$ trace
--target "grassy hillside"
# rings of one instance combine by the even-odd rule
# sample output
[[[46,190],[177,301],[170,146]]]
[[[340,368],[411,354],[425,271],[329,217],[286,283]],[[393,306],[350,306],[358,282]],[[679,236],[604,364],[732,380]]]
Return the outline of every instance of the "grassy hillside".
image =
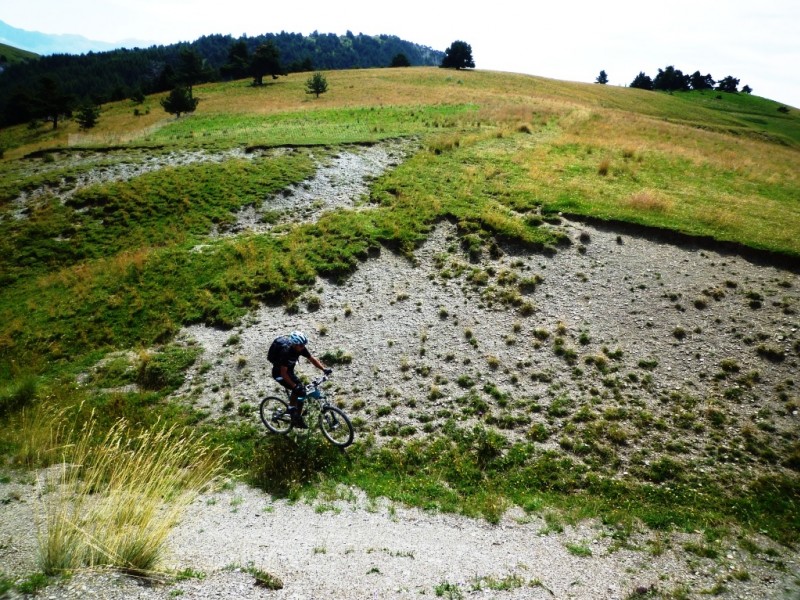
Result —
[[[31,59],[36,58],[38,55],[32,52],[27,51],[5,44],[0,43],[0,56],[3,56],[9,64],[20,62]]]
[[[104,106],[98,127],[84,133],[71,121],[53,131],[47,125],[0,130],[0,309],[0,417],[17,420],[20,408],[53,399],[85,416],[94,407],[105,424],[125,416],[145,427],[159,417],[192,424],[202,417],[163,401],[196,355],[168,343],[182,325],[201,322],[229,328],[260,302],[291,303],[319,276],[342,278],[380,245],[408,255],[443,218],[456,222],[465,244],[513,243],[534,251],[555,251],[564,237],[540,225],[556,212],[701,236],[766,253],[775,260],[798,264],[800,249],[800,114],[780,111],[780,104],[754,96],[694,92],[674,95],[489,72],[458,72],[429,68],[326,72],[330,90],[317,99],[305,93],[306,74],[294,74],[257,89],[241,81],[197,87],[198,112],[176,119],[165,114],[155,96],[136,106],[127,101]],[[414,138],[421,147],[412,157],[374,183],[369,199],[374,211],[329,211],[316,222],[282,227],[279,235],[209,238],[209,232],[231,226],[235,212],[310,176],[316,160],[349,144],[371,143],[390,138]],[[113,350],[139,352],[137,371],[109,379],[139,383],[139,393],[92,394],[74,386],[75,376]],[[476,443],[494,457],[495,438],[439,440],[414,452],[472,462]],[[546,456],[524,481],[560,480],[551,490],[570,496],[575,490],[568,461]],[[251,429],[214,430],[212,436],[233,446],[238,468],[251,469],[257,434]],[[670,499],[600,479],[591,481],[591,491],[609,501],[627,493],[634,503],[662,508]],[[796,533],[797,511],[787,507],[781,523],[767,522],[764,507],[743,503],[736,511],[774,532],[786,525]],[[340,473],[348,467],[324,448],[316,450],[315,468]],[[382,464],[367,450],[357,458],[364,470],[344,476],[356,480]],[[9,433],[1,440],[8,456],[22,461],[24,444]],[[219,154],[219,161],[180,164],[174,156],[197,152]],[[787,477],[771,488],[778,497],[797,493],[797,477]],[[515,468],[512,458],[484,474],[497,484]],[[693,505],[680,516],[693,527],[705,521]],[[281,463],[279,441],[265,452]],[[135,170],[152,160],[165,168]],[[468,469],[483,470],[481,453]],[[225,152],[247,148],[249,156]],[[428,486],[422,475],[415,485]]]
[[[0,132],[6,158],[0,165],[0,195],[4,332],[0,338],[0,372],[9,373],[9,361],[24,349],[37,372],[54,358],[69,361],[100,348],[146,344],[170,335],[183,323],[199,320],[230,325],[255,301],[285,298],[315,274],[351,269],[353,257],[380,243],[409,249],[443,216],[471,222],[477,231],[540,246],[556,243],[526,219],[526,214],[560,212],[661,228],[765,250],[794,261],[800,256],[800,115],[778,111],[779,104],[756,97],[711,93],[665,94],[488,72],[454,72],[435,68],[329,72],[330,91],[317,99],[304,92],[305,75],[293,75],[258,90],[241,81],[197,88],[198,112],[178,120],[165,114],[154,97],[139,107],[125,101],[104,107],[98,127],[84,134],[71,121],[59,129],[19,127]],[[230,223],[233,209],[253,203],[258,195],[306,178],[311,167],[304,151],[269,163],[269,169],[233,161],[156,171],[130,181],[103,183],[82,188],[63,203],[51,192],[97,170],[175,151],[221,151],[233,148],[334,146],[412,136],[421,139],[424,150],[378,185],[372,195],[382,208],[368,216],[338,215],[323,221],[332,241],[324,256],[307,246],[304,227],[292,233],[296,257],[282,272],[258,272],[255,264],[243,264],[244,273],[232,273],[225,262],[185,255],[186,248],[203,240],[212,223]],[[19,194],[45,189],[25,220],[14,218]],[[258,260],[282,253],[286,240],[257,239]],[[103,302],[109,295],[121,299],[114,307]],[[172,210],[177,197],[184,204],[179,214]],[[105,311],[101,319],[88,319],[97,310]],[[142,271],[158,273],[139,282]],[[233,250],[233,243],[223,245],[222,254]]]

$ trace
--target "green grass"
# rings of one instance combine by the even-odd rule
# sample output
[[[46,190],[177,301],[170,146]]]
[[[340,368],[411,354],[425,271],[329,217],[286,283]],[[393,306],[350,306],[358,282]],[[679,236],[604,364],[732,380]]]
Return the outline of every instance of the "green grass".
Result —
[[[746,524],[786,544],[796,544],[800,513],[795,500],[800,489],[797,479],[787,476],[767,476],[756,479],[734,492],[726,489],[725,480],[715,480],[713,475],[685,475],[664,483],[654,484],[643,481],[619,481],[604,476],[559,453],[537,450],[534,444],[514,444],[501,454],[482,430],[466,431],[451,428],[446,436],[411,442],[395,448],[358,448],[348,461],[321,447],[303,449],[303,457],[312,457],[326,477],[358,486],[369,494],[431,509],[482,517],[495,523],[508,504],[533,505],[557,506],[573,519],[599,517],[610,523],[629,523],[639,521],[656,530],[692,531]],[[268,482],[267,491],[280,492],[283,488],[272,488],[281,474],[261,472],[262,482]],[[315,478],[308,471],[304,476],[294,475],[281,486],[300,485]]]
[[[178,143],[182,145],[203,144],[265,146],[295,145],[310,146],[334,144],[376,142],[387,138],[405,137],[426,134],[432,129],[453,127],[455,122],[466,113],[475,111],[477,107],[473,105],[420,106],[371,106],[342,109],[326,109],[265,115],[217,114],[205,115],[201,113],[190,119],[176,120],[143,139],[143,143]]]
[[[652,482],[645,480],[621,480],[605,476],[562,454],[538,449],[535,444],[506,444],[501,437],[484,428],[463,430],[450,423],[443,434],[388,447],[357,444],[346,457],[332,450],[323,440],[312,438],[300,447],[279,438],[260,444],[248,440],[255,433],[243,428],[235,444],[237,465],[249,471],[252,481],[270,493],[296,498],[316,487],[320,480],[358,486],[372,496],[446,512],[456,512],[497,522],[506,506],[558,507],[571,520],[596,517],[628,528],[638,521],[655,530],[690,531],[742,526],[751,531],[761,531],[784,544],[797,544],[800,528],[799,481],[789,476],[763,476],[733,491],[722,475],[683,474]],[[286,456],[296,456],[298,460],[286,461]]]
[[[713,122],[719,131],[736,135],[747,135],[784,145],[797,147],[800,142],[800,122],[789,115],[777,110],[784,105],[779,102],[767,100],[753,95],[712,92],[697,92],[678,93],[678,98],[690,105],[687,112],[694,113],[684,115],[685,122],[700,128],[708,127],[708,122]],[[714,111],[717,117],[708,116],[708,111]]]
[[[9,64],[11,64],[37,58],[39,55],[32,52],[23,50],[6,44],[0,43],[0,55],[3,55],[7,60]]]
[[[23,276],[27,278],[37,272],[57,270],[80,262],[156,246],[171,246],[204,239],[214,225],[222,230],[235,222],[234,211],[244,206],[257,204],[290,184],[302,181],[313,173],[312,164],[307,155],[299,152],[284,157],[229,160],[221,163],[169,168],[142,175],[129,182],[98,184],[79,190],[65,204],[52,196],[44,199],[26,219],[4,219],[0,225],[0,268],[4,274],[0,282],[6,286]]]

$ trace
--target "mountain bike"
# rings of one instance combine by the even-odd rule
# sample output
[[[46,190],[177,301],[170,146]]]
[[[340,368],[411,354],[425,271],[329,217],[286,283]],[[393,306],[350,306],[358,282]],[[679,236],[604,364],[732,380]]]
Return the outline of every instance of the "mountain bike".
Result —
[[[304,396],[298,399],[302,410],[301,414],[312,422],[316,419],[317,424],[325,437],[330,443],[343,448],[348,446],[354,441],[354,429],[348,416],[340,409],[331,405],[321,385],[328,380],[328,376],[323,376],[306,385]],[[293,429],[288,400],[291,393],[287,389],[287,397],[269,396],[263,399],[260,405],[260,418],[268,430],[276,434],[286,434]]]

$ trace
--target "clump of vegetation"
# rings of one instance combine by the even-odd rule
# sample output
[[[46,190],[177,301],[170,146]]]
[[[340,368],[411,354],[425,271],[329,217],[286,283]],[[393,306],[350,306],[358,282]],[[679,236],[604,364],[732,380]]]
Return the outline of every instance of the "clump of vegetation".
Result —
[[[249,564],[244,570],[255,578],[255,585],[270,590],[278,590],[283,589],[283,581],[278,577],[262,569],[258,568],[251,564]]]
[[[19,411],[33,403],[36,398],[38,385],[36,377],[27,375],[17,379],[6,386],[0,393],[0,418]]]
[[[350,364],[353,360],[350,354],[340,348],[333,350],[329,350],[322,354],[321,357],[322,362],[328,365],[337,365]]]
[[[775,345],[769,344],[761,344],[755,349],[758,355],[772,362],[778,363],[784,361],[785,357],[785,353],[783,349]]]
[[[167,535],[184,509],[191,503],[198,492],[204,489],[224,473],[224,453],[210,451],[202,438],[173,426],[133,431],[125,421],[117,421],[104,433],[97,430],[97,421],[92,417],[77,429],[65,425],[64,414],[51,406],[43,406],[36,417],[26,421],[30,431],[49,429],[52,447],[39,449],[42,454],[49,452],[63,462],[51,477],[50,486],[54,491],[43,497],[46,526],[39,536],[39,562],[44,573],[53,575],[85,566],[107,565],[139,573],[148,573],[157,569],[162,559]]]

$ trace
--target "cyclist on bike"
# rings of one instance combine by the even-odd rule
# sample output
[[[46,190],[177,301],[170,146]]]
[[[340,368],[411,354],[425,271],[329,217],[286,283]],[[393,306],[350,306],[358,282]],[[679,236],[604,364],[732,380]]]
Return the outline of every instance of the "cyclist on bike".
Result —
[[[273,341],[270,347],[267,358],[273,364],[272,377],[291,393],[289,403],[289,410],[294,428],[306,429],[307,425],[302,417],[302,403],[297,399],[305,395],[305,388],[294,371],[295,366],[301,355],[327,375],[332,374],[332,369],[326,367],[307,350],[308,337],[300,331],[295,331],[287,335],[280,336]]]

